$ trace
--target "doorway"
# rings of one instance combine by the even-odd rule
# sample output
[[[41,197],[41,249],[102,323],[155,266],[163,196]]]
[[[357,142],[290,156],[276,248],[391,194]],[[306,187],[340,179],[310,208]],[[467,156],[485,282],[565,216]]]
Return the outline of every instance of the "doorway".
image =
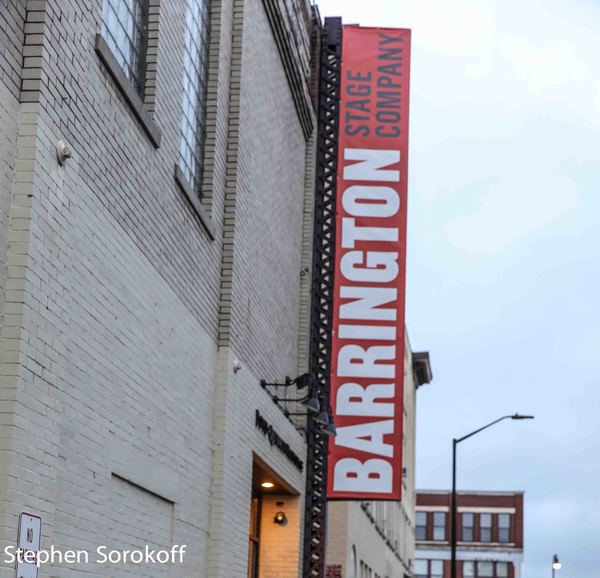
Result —
[[[301,546],[301,501],[299,493],[295,491],[256,456],[253,466],[252,493],[250,507],[248,543],[248,578],[297,578],[300,566]]]

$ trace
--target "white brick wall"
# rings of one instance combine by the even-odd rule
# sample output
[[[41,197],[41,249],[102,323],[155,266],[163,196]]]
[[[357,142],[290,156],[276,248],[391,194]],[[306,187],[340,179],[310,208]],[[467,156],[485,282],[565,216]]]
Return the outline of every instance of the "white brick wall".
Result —
[[[249,507],[251,496],[252,463],[253,453],[266,463],[294,489],[302,495],[304,487],[304,472],[299,472],[280,451],[271,446],[267,438],[254,426],[256,408],[262,414],[298,456],[305,456],[306,449],[303,439],[262,389],[256,386],[259,379],[237,354],[227,348],[222,348],[219,353],[219,361],[217,381],[217,398],[214,408],[216,422],[215,433],[215,475],[213,479],[210,538],[211,542],[210,569],[209,576],[213,578],[227,578],[231,576],[245,576],[248,549]],[[233,370],[234,359],[242,360],[242,369],[236,374]]]
[[[298,540],[302,518],[303,498],[296,496],[275,496],[263,497],[262,510],[262,527],[261,538],[262,554],[260,558],[260,578],[297,578],[300,570],[300,560],[302,548]],[[287,518],[287,523],[283,525],[273,523],[277,512],[283,512]]]
[[[22,49],[24,34],[25,4],[24,0],[6,0],[0,11],[0,127],[2,127],[0,134],[0,293],[4,286],[6,270],[4,270],[6,254],[7,232],[11,185],[15,168],[16,139],[18,127],[17,123],[19,107],[18,99],[21,79]]]
[[[130,515],[143,527],[138,540],[189,545],[184,564],[170,575],[221,578],[246,577],[253,454],[259,456],[300,494],[296,504],[302,505],[303,475],[253,426],[257,407],[300,457],[305,454],[304,440],[259,386],[260,378],[280,379],[297,368],[302,220],[306,145],[286,75],[260,0],[214,0],[205,181],[206,202],[216,232],[211,241],[172,177],[178,153],[184,2],[161,0],[153,119],[163,134],[160,149],[154,148],[94,51],[94,37],[100,28],[101,0],[27,0],[28,23],[24,24],[25,2],[9,0],[12,21],[0,15],[0,31],[20,49],[1,53],[0,112],[0,245],[2,284],[0,344],[0,548],[14,544],[19,513],[25,509],[43,516],[43,547],[94,549],[101,544],[118,540],[131,547],[136,537],[120,515]],[[118,573],[106,566],[67,567],[43,567],[40,576],[114,576]],[[19,78],[7,72],[7,54],[18,63],[26,27],[29,32],[24,70],[36,81],[19,86]],[[63,168],[56,163],[55,144],[63,138],[74,152]],[[234,308],[224,309],[225,279],[233,269]],[[229,186],[240,213],[226,214],[225,192]],[[128,568],[128,576],[166,575],[159,569]],[[234,331],[223,340],[218,331],[226,314]],[[224,257],[228,243],[233,243],[234,269]],[[302,513],[299,505],[295,520],[299,544]],[[14,575],[14,569],[0,566],[0,578]],[[240,359],[243,370],[233,373],[233,359]]]
[[[109,498],[107,520],[109,525],[108,548],[137,550],[143,545],[148,545],[151,549],[160,550],[170,550],[173,543],[172,537],[173,515],[173,503],[163,499],[123,479],[113,475],[110,481]],[[161,578],[169,575],[169,565],[148,563],[144,561],[138,568],[138,572],[149,578]],[[120,576],[125,577],[130,576],[128,562],[119,562],[111,563],[109,558],[107,564],[110,568],[110,575],[114,577]],[[97,557],[103,560],[104,550]]]

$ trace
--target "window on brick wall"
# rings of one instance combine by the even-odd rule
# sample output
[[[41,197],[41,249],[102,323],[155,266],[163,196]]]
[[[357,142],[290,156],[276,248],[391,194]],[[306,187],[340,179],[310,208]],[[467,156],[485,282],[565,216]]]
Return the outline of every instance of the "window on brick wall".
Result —
[[[182,172],[195,194],[199,194],[200,188],[202,150],[204,142],[208,56],[209,20],[209,0],[187,0],[183,64],[183,87],[179,165]]]
[[[104,0],[103,6],[102,33],[108,45],[127,78],[132,84],[140,96],[144,90],[144,78],[145,74],[148,20],[148,9],[147,0]]]
[[[430,560],[430,571],[429,578],[443,578],[443,560]]]
[[[470,513],[462,513],[462,541],[469,542],[474,541],[474,514]]]
[[[428,560],[416,559],[414,565],[414,572],[416,578],[428,578]]]
[[[463,564],[463,578],[508,578],[508,562],[478,561],[465,561]]]
[[[416,512],[416,540],[427,540],[427,512]]]
[[[510,526],[511,518],[510,514],[498,514],[498,542],[506,543],[510,541]]]
[[[433,517],[433,539],[437,541],[442,541],[446,540],[446,512],[434,512]]]
[[[480,515],[480,542],[492,542],[492,515],[488,513],[484,513]]]
[[[415,578],[443,578],[443,560],[428,560],[424,559],[420,560],[418,558],[415,562]]]

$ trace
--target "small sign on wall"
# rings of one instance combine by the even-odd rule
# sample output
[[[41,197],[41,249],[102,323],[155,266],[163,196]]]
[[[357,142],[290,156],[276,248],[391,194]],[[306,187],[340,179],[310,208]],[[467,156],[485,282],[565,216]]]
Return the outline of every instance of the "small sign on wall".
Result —
[[[16,571],[16,578],[37,578],[38,568],[36,561],[40,549],[41,537],[41,518],[37,516],[23,512],[20,516],[19,523],[17,546],[20,553],[17,558]]]
[[[326,578],[342,578],[342,566],[340,565],[328,565],[326,568]]]

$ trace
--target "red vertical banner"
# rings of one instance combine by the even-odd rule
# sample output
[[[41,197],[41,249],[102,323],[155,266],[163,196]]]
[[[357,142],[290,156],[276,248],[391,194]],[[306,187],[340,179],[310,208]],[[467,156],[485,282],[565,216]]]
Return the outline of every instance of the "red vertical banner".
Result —
[[[328,499],[400,499],[402,482],[405,272],[406,248],[410,30],[345,26],[343,32],[338,152],[336,242],[331,371],[331,403],[338,436],[330,438],[328,465]]]

